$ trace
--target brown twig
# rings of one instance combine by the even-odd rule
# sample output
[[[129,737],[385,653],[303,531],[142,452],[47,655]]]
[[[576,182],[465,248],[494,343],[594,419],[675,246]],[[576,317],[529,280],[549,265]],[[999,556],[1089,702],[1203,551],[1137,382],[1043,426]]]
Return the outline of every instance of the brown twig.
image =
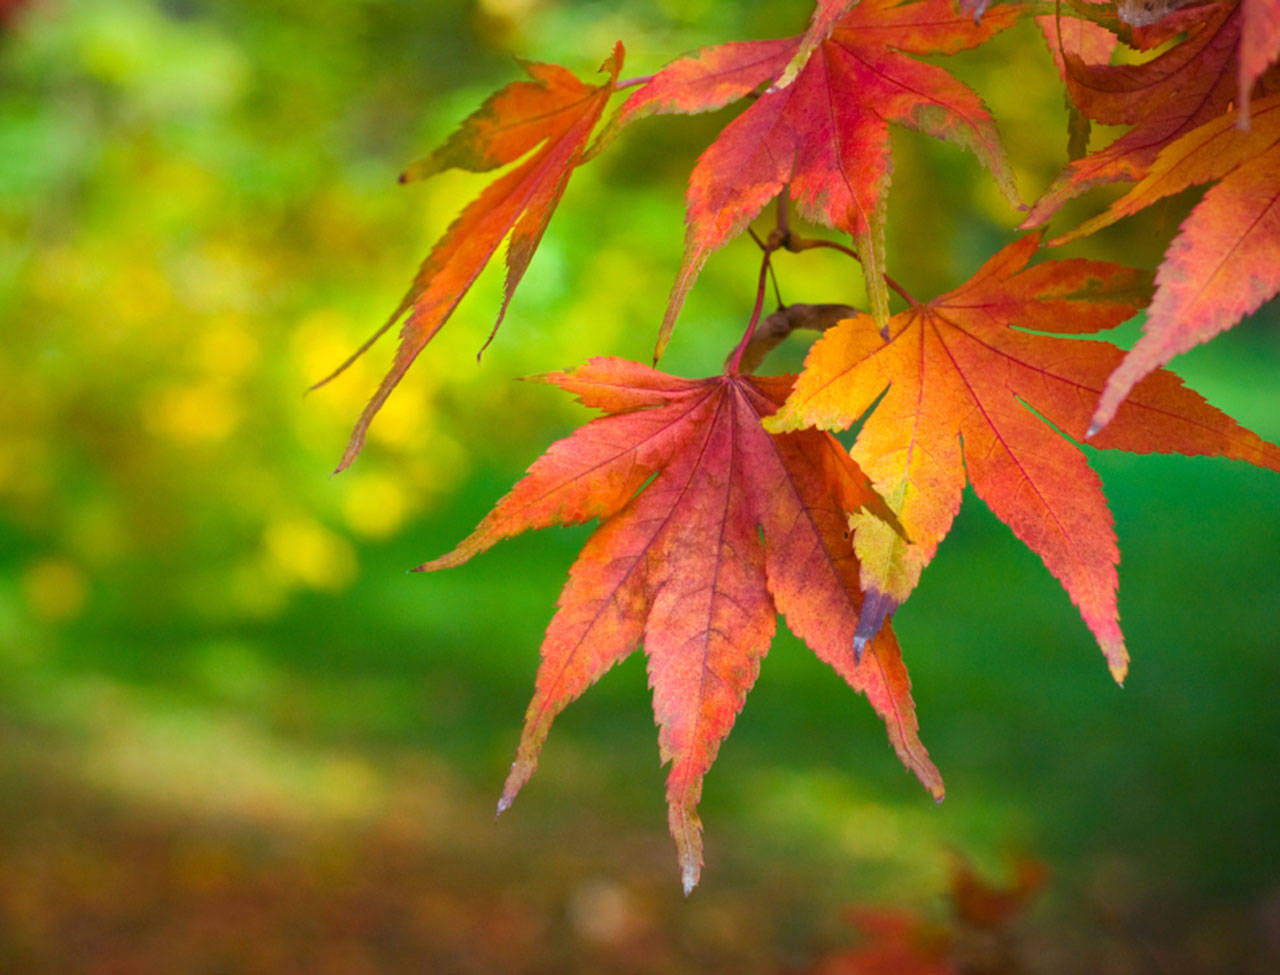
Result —
[[[750,226],[746,230],[762,252],[762,261],[753,311],[745,333],[735,348],[725,360],[725,373],[754,372],[769,353],[797,328],[824,331],[839,321],[860,314],[857,308],[842,304],[806,304],[784,305],[772,266],[772,252],[783,249],[794,253],[821,248],[834,249],[861,262],[857,251],[838,242],[800,236],[789,228],[789,188],[784,188],[777,198],[775,225],[765,240]],[[772,276],[779,309],[761,321],[766,282]],[[883,274],[885,284],[913,307],[918,304],[906,289],[887,274]]]
[[[856,316],[860,312],[857,308],[843,304],[817,304],[797,303],[777,310],[759,322],[742,351],[737,365],[739,370],[750,373],[755,371],[769,353],[797,329],[824,331],[842,320]]]

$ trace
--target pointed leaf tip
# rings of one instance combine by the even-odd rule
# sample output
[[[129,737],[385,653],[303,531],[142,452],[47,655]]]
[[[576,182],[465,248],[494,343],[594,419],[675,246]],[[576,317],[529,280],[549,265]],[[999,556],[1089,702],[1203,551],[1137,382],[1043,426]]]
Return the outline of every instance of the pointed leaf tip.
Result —
[[[853,642],[854,662],[856,666],[861,664],[864,653],[867,640],[866,636],[855,635]]]
[[[872,586],[867,586],[864,591],[864,598],[853,643],[855,663],[860,663],[866,646],[882,629],[886,620],[900,605],[900,601],[892,597]]]
[[[1108,668],[1117,685],[1123,689],[1129,666],[1127,660],[1121,663],[1110,664]]]
[[[684,865],[682,873],[682,885],[684,896],[688,897],[696,886],[699,880],[699,871],[696,864],[688,863]]]
[[[1107,663],[1109,672],[1117,684],[1122,686],[1127,674],[1129,666],[1129,655],[1122,637],[1117,636],[1115,638],[1100,640],[1100,646]]]
[[[512,765],[504,785],[502,794],[498,802],[496,815],[500,816],[504,812],[509,809],[526,782],[529,780],[536,765],[536,753],[540,740],[533,746],[533,756],[527,756],[523,753],[528,746],[529,728],[527,723],[519,750],[520,756]]]

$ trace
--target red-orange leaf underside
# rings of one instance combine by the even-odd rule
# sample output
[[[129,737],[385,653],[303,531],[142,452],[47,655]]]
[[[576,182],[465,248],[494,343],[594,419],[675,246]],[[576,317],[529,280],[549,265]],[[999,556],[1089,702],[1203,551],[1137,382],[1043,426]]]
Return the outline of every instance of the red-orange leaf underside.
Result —
[[[1275,93],[1250,106],[1254,89],[1273,90],[1278,79],[1268,70],[1280,49],[1280,0],[1232,0],[1178,11],[1151,26],[1158,33],[1187,28],[1187,36],[1156,59],[1141,65],[1112,66],[1088,55],[1064,36],[1065,60],[1059,60],[1074,101],[1088,115],[1103,122],[1133,124],[1133,128],[1109,146],[1071,164],[1033,209],[1024,226],[1041,224],[1069,198],[1100,182],[1137,179],[1139,184],[1100,215],[1052,241],[1055,245],[1079,238],[1191,186],[1218,180],[1183,224],[1156,275],[1157,290],[1149,310],[1144,335],[1107,382],[1089,430],[1102,429],[1137,382],[1176,355],[1230,327],[1280,291],[1280,119]]]
[[[1108,381],[1090,427],[1104,428],[1136,382],[1177,355],[1229,328],[1280,291],[1280,93],[1254,103],[1249,131],[1241,131],[1232,113],[1197,128],[1170,145],[1156,159],[1145,178],[1104,213],[1059,240],[1063,242],[1083,236],[1191,186],[1217,180],[1182,225],[1156,275],[1157,290],[1148,311],[1144,334]]]
[[[1116,607],[1118,553],[1109,512],[1098,479],[1073,441],[1084,438],[1096,399],[1124,352],[1107,342],[1061,337],[1095,332],[1119,324],[1140,307],[1146,290],[1144,275],[1118,265],[1080,260],[1050,262],[1027,268],[1039,242],[1033,234],[1003,249],[959,289],[893,317],[887,343],[867,315],[840,323],[814,345],[789,400],[765,425],[775,430],[848,427],[875,405],[860,431],[851,454],[899,516],[906,536],[887,534],[860,514],[852,518],[868,603],[862,635],[875,621],[871,609],[888,614],[908,596],[953,521],[966,482],[1059,579],[1096,637],[1117,680],[1126,674],[1127,659]],[[1159,369],[1136,386],[1110,426],[1091,441],[1095,446],[1135,451],[1227,456],[1280,471],[1280,452],[1212,407],[1171,373]]]
[[[609,79],[599,86],[586,85],[560,65],[526,62],[521,64],[533,80],[514,82],[494,94],[434,153],[407,169],[401,181],[419,180],[452,167],[482,173],[513,162],[533,151],[522,164],[497,179],[466,207],[427,257],[402,301],[383,326],[332,375],[339,373],[407,312],[393,364],[359,418],[337,470],[344,470],[358,455],[372,419],[425,346],[449,318],[504,238],[509,237],[504,297],[495,332],[563,194],[573,169],[582,162],[586,146],[613,91],[625,55],[620,42],[601,68]]]
[[[1028,228],[1042,225],[1067,201],[1100,184],[1141,179],[1164,147],[1192,129],[1221,115],[1238,95],[1240,82],[1235,68],[1241,35],[1241,10],[1235,2],[1204,8],[1202,21],[1192,24],[1185,39],[1149,62],[1117,65],[1092,59],[1097,53],[1081,46],[1079,37],[1064,33],[1058,61],[1073,104],[1088,118],[1107,125],[1128,125],[1133,127],[1107,146],[1069,164],[1034,205],[1022,226]]]
[[[1238,58],[1238,102],[1243,119],[1247,119],[1250,111],[1250,99],[1255,83],[1280,55],[1280,0],[1241,0],[1243,23]]]
[[[768,435],[760,423],[787,395],[792,379],[725,376],[689,381],[620,359],[594,359],[576,370],[542,377],[606,413],[552,446],[456,550],[421,567],[428,571],[458,565],[504,538],[532,528],[601,519],[572,568],[542,647],[542,661],[520,745],[498,809],[505,809],[532,773],[553,718],[609,668],[644,644],[663,759],[671,764],[667,784],[670,823],[686,892],[697,882],[702,862],[701,826],[696,809],[704,777],[753,684],[782,612],[790,628],[870,702],[883,718],[896,753],[935,796],[942,797],[942,782],[919,740],[909,683],[896,640],[887,627],[856,663],[852,644],[862,598],[857,565],[848,536],[848,517],[854,510],[892,516],[839,444],[826,432]]]
[[[995,177],[1004,194],[1017,205],[1017,192],[992,120],[977,95],[940,68],[919,61],[909,55],[951,53],[975,46],[1016,21],[1019,8],[1008,4],[991,10],[980,25],[956,10],[951,0],[899,4],[899,0],[864,0],[840,16],[841,3],[820,3],[809,31],[797,39],[725,44],[671,64],[629,98],[620,113],[625,121],[646,114],[714,110],[767,84],[771,86],[721,134],[697,161],[688,187],[686,251],[665,314],[656,352],[661,355],[689,290],[710,254],[739,234],[786,185],[804,218],[852,234],[861,257],[874,316],[887,322],[889,297],[884,282],[884,210],[891,169],[888,122],[904,125],[971,149]]]

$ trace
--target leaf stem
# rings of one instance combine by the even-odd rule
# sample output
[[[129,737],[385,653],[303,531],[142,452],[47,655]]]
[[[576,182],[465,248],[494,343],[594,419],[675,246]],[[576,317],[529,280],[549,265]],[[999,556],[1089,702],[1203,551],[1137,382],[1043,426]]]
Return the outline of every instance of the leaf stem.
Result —
[[[789,187],[785,187],[777,198],[775,226],[765,240],[749,225],[747,232],[763,253],[753,311],[744,335],[725,362],[725,374],[736,375],[746,365],[747,371],[755,371],[766,354],[796,328],[811,328],[821,331],[843,318],[853,317],[857,310],[845,305],[796,305],[789,308],[783,303],[772,263],[772,253],[784,249],[794,253],[821,248],[834,249],[860,262],[861,258],[855,249],[834,241],[803,237],[791,231],[789,220]],[[760,324],[766,286],[771,277],[778,302],[778,311],[771,315],[764,325]],[[885,273],[883,277],[885,284],[914,308],[919,304],[902,285]]]
[[[771,264],[771,252],[777,248],[765,246],[759,275],[755,301],[751,317],[741,340],[734,351],[726,362],[725,373],[729,375],[737,375],[746,349],[754,335],[761,316]]]
[[[620,91],[645,84],[654,79],[652,74],[647,76],[639,76],[615,82],[614,87],[614,91]]]
[[[776,269],[770,263],[770,276],[776,301],[780,309],[785,307],[785,303],[781,295]],[[749,227],[747,229],[754,242],[764,251],[768,253],[775,249],[768,246],[766,242],[762,240],[753,228]]]

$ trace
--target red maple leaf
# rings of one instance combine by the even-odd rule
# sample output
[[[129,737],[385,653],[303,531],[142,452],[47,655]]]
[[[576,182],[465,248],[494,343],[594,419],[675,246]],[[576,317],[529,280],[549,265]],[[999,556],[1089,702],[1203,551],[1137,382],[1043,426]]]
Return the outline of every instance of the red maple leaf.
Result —
[[[1019,8],[1005,5],[990,12],[980,25],[955,10],[951,0],[931,0],[902,4],[897,0],[865,0],[840,17],[841,3],[820,3],[809,32],[798,38],[721,45],[669,65],[628,99],[620,114],[624,121],[644,114],[709,111],[745,96],[762,85],[771,85],[700,157],[691,175],[687,199],[687,231],[685,256],[671,294],[657,346],[660,355],[689,290],[709,255],[743,230],[786,185],[805,219],[852,234],[861,257],[873,315],[882,323],[888,320],[888,295],[884,282],[884,212],[891,168],[889,121],[958,143],[978,156],[1014,205],[1019,201],[992,119],[977,95],[939,67],[920,62],[909,55],[951,53],[975,46],[1016,21]]]
[[[677,378],[625,360],[602,358],[572,371],[541,377],[607,413],[552,446],[456,550],[421,567],[425,571],[457,566],[502,539],[532,528],[602,520],[572,567],[542,647],[542,661],[521,740],[498,810],[506,809],[532,772],[554,716],[613,665],[644,644],[663,760],[671,763],[667,784],[670,823],[686,892],[697,882],[702,862],[701,824],[696,811],[703,779],[758,673],[781,611],[791,629],[880,712],[899,757],[937,798],[942,796],[942,781],[920,742],[907,676],[894,634],[886,627],[858,662],[852,649],[861,601],[857,565],[848,537],[848,515],[858,509],[893,519],[841,446],[826,432],[768,435],[760,423],[787,395],[792,379],[726,375],[697,381]]]
[[[1090,428],[1096,430],[1108,424],[1125,396],[1146,375],[1179,354],[1229,328],[1280,291],[1280,96],[1279,92],[1255,103],[1250,131],[1240,131],[1234,115],[1225,115],[1188,133],[1161,152],[1143,180],[1105,212],[1054,242],[1061,243],[1076,239],[1196,184],[1217,181],[1184,221],[1156,275],[1157,290],[1147,313],[1144,334],[1107,382]]]
[[[600,69],[610,76],[601,86],[586,85],[560,65],[521,62],[532,80],[515,82],[495,93],[436,152],[411,166],[401,177],[402,182],[422,179],[452,167],[482,173],[515,161],[533,151],[521,165],[497,179],[466,207],[427,257],[402,301],[382,327],[319,386],[333,378],[370,347],[388,329],[406,315],[393,364],[359,418],[337,470],[345,469],[360,451],[372,419],[413,362],[449,318],[504,238],[509,237],[504,300],[494,328],[495,333],[575,168],[583,161],[587,143],[614,89],[625,53],[620,42]]]
[[[1002,249],[961,288],[893,317],[887,343],[867,315],[842,322],[816,342],[787,402],[765,425],[777,431],[805,428],[844,429],[874,408],[861,427],[851,454],[900,517],[906,535],[887,533],[860,513],[851,517],[867,601],[858,635],[863,639],[908,596],[952,524],[966,482],[1059,579],[1097,639],[1117,680],[1123,680],[1128,662],[1116,608],[1118,550],[1102,486],[1072,439],[1083,440],[1096,399],[1124,352],[1109,343],[1065,337],[1107,329],[1130,317],[1144,301],[1145,276],[1110,263],[1074,260],[1026,266],[1040,243],[1032,234]],[[1137,385],[1108,428],[1091,441],[1095,446],[1135,451],[1227,456],[1280,471],[1280,452],[1209,405],[1171,373],[1159,369]]]

